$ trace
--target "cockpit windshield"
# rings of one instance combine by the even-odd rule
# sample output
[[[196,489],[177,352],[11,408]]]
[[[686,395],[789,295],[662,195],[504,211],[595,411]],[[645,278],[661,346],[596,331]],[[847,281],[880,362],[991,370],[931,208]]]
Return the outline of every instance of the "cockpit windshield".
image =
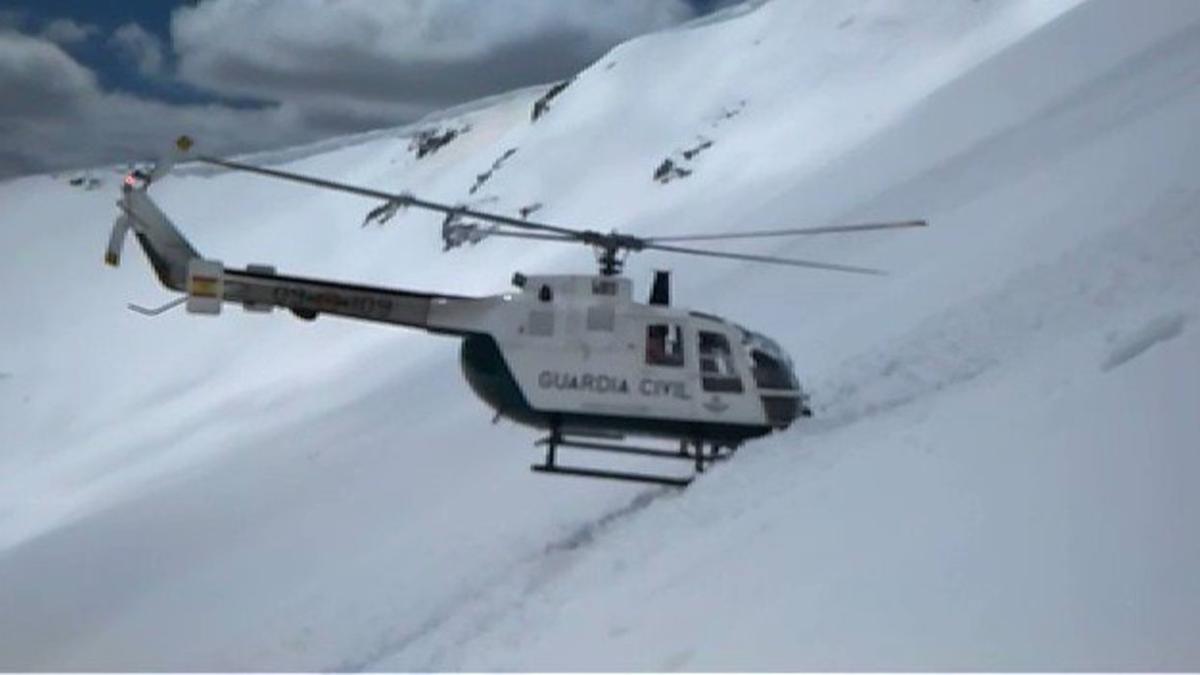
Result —
[[[753,363],[753,372],[757,387],[765,389],[799,390],[799,384],[794,374],[794,368],[790,358],[777,343],[764,335],[743,329],[744,333],[742,341]]]

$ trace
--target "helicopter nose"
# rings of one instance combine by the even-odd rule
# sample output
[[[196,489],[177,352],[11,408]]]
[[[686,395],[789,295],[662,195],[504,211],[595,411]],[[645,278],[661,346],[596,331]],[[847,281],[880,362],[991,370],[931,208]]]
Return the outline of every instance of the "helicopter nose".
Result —
[[[788,367],[785,371],[790,374],[790,385],[786,394],[777,391],[762,395],[762,400],[768,423],[778,429],[787,429],[796,419],[812,417],[812,411],[809,405],[810,398],[800,385],[793,368]]]
[[[783,395],[773,393],[761,397],[768,424],[778,429],[787,429],[798,417],[811,417],[812,413],[808,405],[808,396],[800,391],[796,391]]]

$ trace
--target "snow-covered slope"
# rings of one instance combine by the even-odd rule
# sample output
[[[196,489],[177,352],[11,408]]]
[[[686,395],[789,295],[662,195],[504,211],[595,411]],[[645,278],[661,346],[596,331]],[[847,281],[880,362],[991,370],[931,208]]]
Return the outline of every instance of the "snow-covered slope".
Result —
[[[150,321],[121,307],[164,297],[137,253],[116,273],[100,265],[118,175],[93,192],[44,175],[0,183],[0,301],[0,667],[11,669],[414,669],[1197,668],[1200,546],[1195,481],[1200,474],[1200,187],[1200,7],[1191,2],[1031,2],[777,2],[624,44],[577,77],[532,124],[533,89],[429,122],[468,131],[419,160],[408,146],[421,125],[260,158],[300,171],[509,212],[541,202],[540,219],[647,233],[928,217],[929,230],[805,241],[748,249],[885,267],[892,277],[864,279],[642,254],[627,270],[640,283],[653,267],[674,266],[678,301],[765,331],[789,348],[814,395],[818,414],[810,423],[752,445],[682,494],[530,475],[530,431],[491,421],[459,377],[453,341],[356,323],[228,313],[216,321],[174,313]],[[589,253],[499,240],[439,257],[437,218],[410,212],[381,228],[358,228],[371,203],[244,176],[185,168],[156,188],[156,195],[203,252],[233,265],[267,261],[287,272],[467,293],[499,291],[513,271],[590,270]],[[660,184],[652,177],[665,158],[692,173]],[[517,148],[473,194],[469,189],[508,149]]]

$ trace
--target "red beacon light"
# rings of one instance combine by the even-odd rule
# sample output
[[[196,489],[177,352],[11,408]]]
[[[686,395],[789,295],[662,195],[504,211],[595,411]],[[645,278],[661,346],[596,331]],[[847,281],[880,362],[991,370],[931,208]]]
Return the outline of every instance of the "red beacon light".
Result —
[[[140,169],[135,169],[124,177],[123,182],[126,189],[142,189],[150,183],[150,176],[145,172]]]

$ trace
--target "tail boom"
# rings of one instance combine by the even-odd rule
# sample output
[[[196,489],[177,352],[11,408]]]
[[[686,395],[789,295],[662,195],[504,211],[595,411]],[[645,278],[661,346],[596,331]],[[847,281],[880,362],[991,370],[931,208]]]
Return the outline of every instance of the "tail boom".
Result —
[[[313,319],[322,314],[387,323],[445,333],[459,333],[470,328],[457,321],[430,320],[435,307],[478,304],[479,299],[426,293],[325,280],[279,275],[270,266],[252,265],[243,270],[225,268],[221,262],[203,258],[148,195],[144,186],[127,185],[118,204],[122,212],[115,223],[105,258],[110,265],[118,265],[124,233],[132,229],[161,283],[169,289],[187,294],[187,310],[192,313],[219,314],[223,302],[236,303],[251,311],[269,311],[275,307],[287,308],[300,318]],[[450,312],[449,315],[461,316],[463,312]]]

